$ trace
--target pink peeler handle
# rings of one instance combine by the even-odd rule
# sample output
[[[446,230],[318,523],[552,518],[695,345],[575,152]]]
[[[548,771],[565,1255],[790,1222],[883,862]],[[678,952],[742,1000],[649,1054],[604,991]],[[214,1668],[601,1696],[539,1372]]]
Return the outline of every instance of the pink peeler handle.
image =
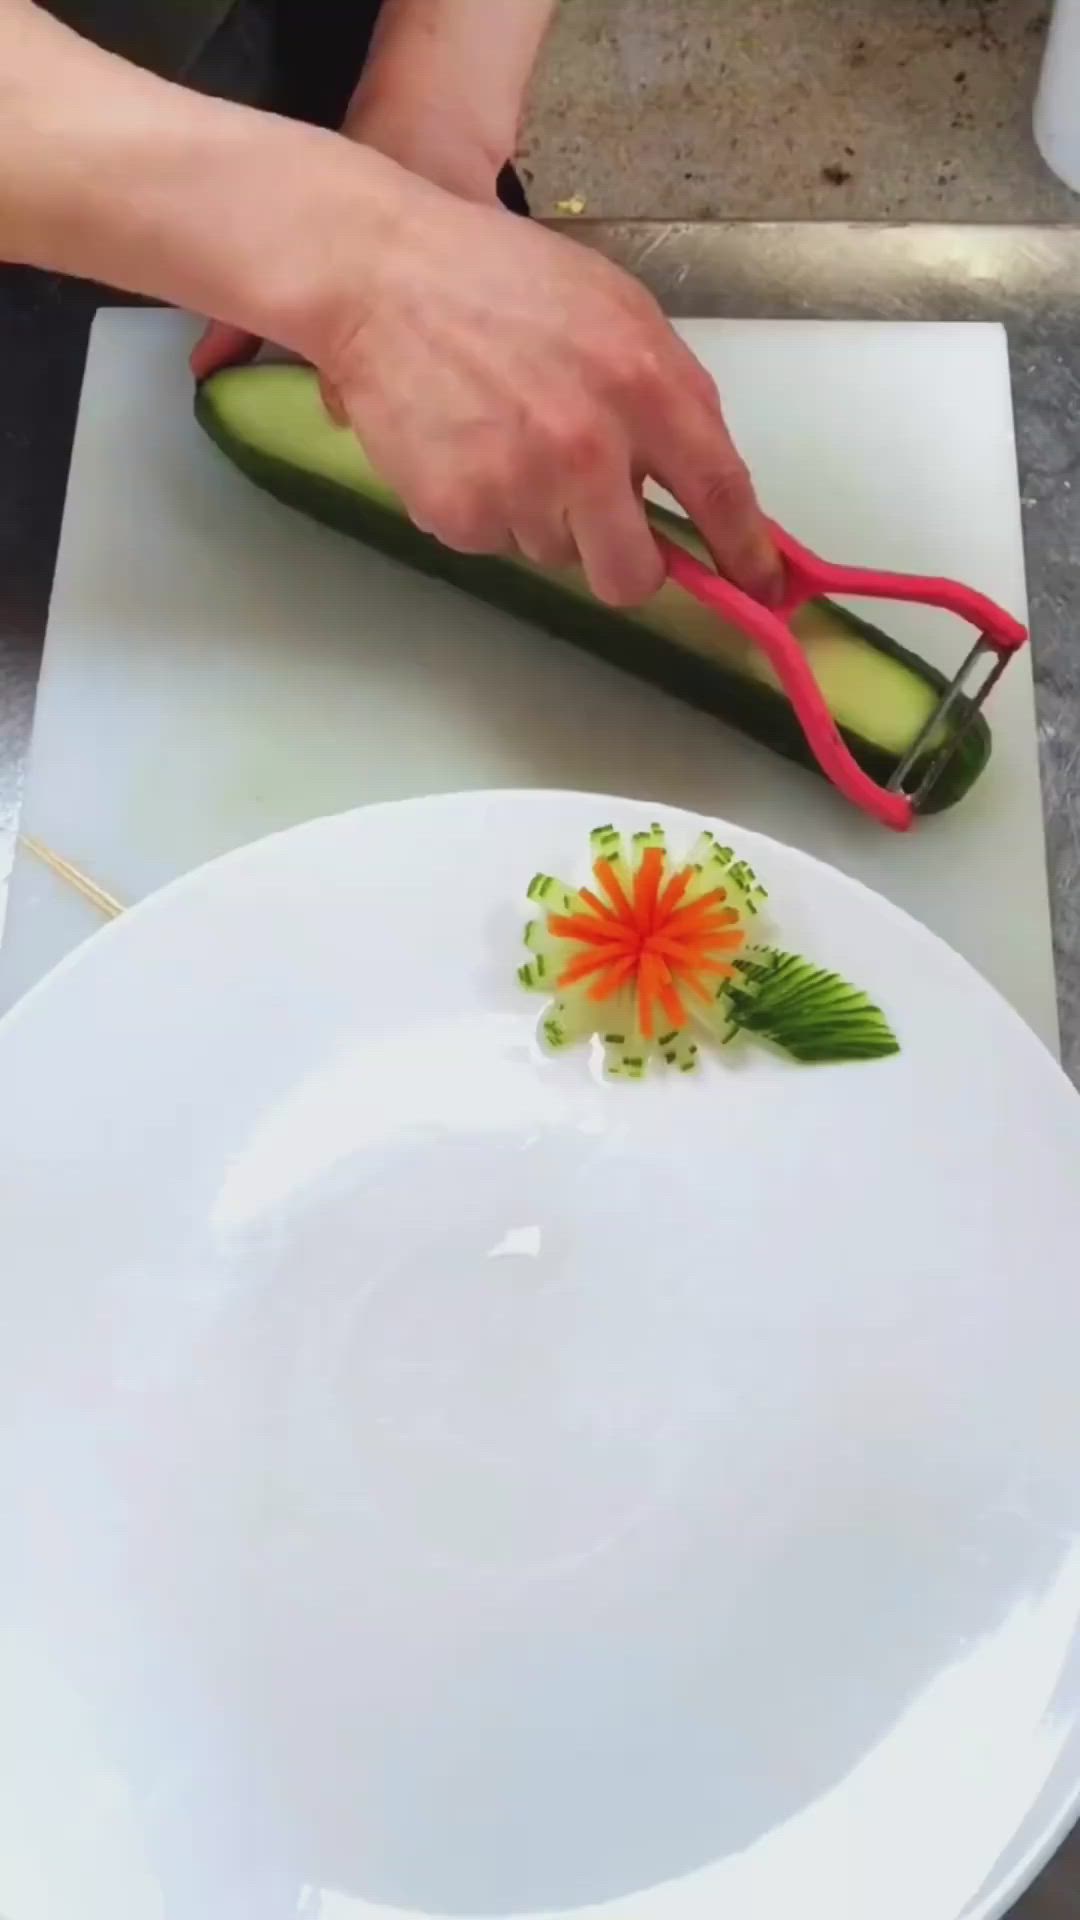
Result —
[[[664,535],[656,534],[671,579],[703,604],[753,639],[769,660],[797,716],[812,752],[829,780],[854,805],[894,831],[907,831],[914,823],[916,809],[908,795],[881,787],[860,767],[842,737],[789,621],[798,608],[824,593],[845,593],[934,605],[973,623],[1002,654],[1023,646],[1027,629],[986,597],[953,581],[848,567],[825,561],[802,546],[774,523],[770,529],[785,563],[787,591],[776,610],[767,608]]]
[[[1020,648],[1028,639],[1027,629],[990,599],[965,585],[952,580],[848,566],[827,561],[806,548],[775,523],[769,523],[773,538],[785,564],[787,591],[776,611],[781,618],[788,618],[806,602],[822,595],[843,594],[933,606],[961,617],[985,633],[998,649],[1011,652]]]

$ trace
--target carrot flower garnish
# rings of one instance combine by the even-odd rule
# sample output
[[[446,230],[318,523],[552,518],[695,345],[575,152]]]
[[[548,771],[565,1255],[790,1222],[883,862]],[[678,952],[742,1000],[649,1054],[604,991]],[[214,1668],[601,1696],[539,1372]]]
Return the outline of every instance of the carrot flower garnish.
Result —
[[[671,863],[660,827],[636,836],[628,849],[615,829],[605,826],[592,834],[592,884],[575,889],[545,874],[534,877],[528,896],[543,916],[529,921],[524,937],[531,957],[518,973],[523,985],[552,999],[542,1019],[543,1038],[553,1050],[598,1036],[610,1075],[639,1079],[654,1056],[686,1073],[697,1065],[700,1038],[725,1043],[741,1033],[803,1064],[821,1066],[883,1060],[900,1049],[886,1016],[864,991],[807,959],[760,943],[757,924],[765,894],[749,866],[709,833],[702,834],[682,864]]]
[[[636,874],[632,900],[627,899],[608,861],[596,862],[595,876],[616,911],[613,919],[586,903],[583,913],[549,915],[548,933],[584,951],[567,964],[555,983],[561,988],[593,975],[588,998],[602,1003],[632,981],[636,996],[638,1022],[643,1038],[653,1039],[658,1005],[671,1026],[681,1030],[689,1021],[684,997],[706,977],[731,978],[735,969],[721,957],[744,947],[746,938],[737,909],[727,906],[728,892],[724,886],[713,887],[688,909],[666,904],[673,892],[680,898],[691,876],[692,868],[670,879],[661,900],[666,855],[659,847],[646,847]]]
[[[549,1045],[556,1047],[599,1033],[610,1073],[640,1078],[653,1054],[687,1072],[695,1066],[699,1047],[693,1029],[722,1040],[730,1029],[726,997],[765,894],[750,868],[710,834],[702,835],[681,866],[671,863],[662,830],[657,827],[635,837],[629,850],[614,828],[599,828],[592,836],[592,884],[576,889],[543,874],[535,877],[528,896],[544,913],[525,929],[531,957],[519,974],[524,986],[555,996],[542,1028]]]

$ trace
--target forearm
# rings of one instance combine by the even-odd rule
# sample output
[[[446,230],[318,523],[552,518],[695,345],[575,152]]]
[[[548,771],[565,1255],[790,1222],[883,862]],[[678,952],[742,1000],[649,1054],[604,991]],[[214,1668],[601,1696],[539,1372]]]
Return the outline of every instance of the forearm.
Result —
[[[90,278],[225,318],[306,352],[322,283],[332,280],[332,248],[321,238],[345,225],[370,235],[373,258],[400,220],[399,199],[407,183],[392,162],[348,146],[333,136],[186,91],[147,74],[80,39],[27,0],[0,0],[0,257]],[[321,214],[313,231],[312,206]]]
[[[466,0],[385,0],[368,64],[357,89],[347,124],[358,115],[377,118],[401,104],[404,112],[451,118],[463,127],[496,168],[513,154],[529,79],[554,10],[555,0]]]

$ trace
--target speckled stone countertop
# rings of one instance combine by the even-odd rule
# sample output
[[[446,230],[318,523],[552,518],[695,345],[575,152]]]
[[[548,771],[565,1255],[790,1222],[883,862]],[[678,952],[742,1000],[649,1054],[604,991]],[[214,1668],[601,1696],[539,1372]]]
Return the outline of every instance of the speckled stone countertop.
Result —
[[[539,215],[555,214],[559,202],[580,195],[591,218],[1060,221],[1078,218],[1080,203],[1042,164],[1031,135],[1031,110],[1050,13],[1049,0],[752,0],[564,0],[535,86],[521,162]]]

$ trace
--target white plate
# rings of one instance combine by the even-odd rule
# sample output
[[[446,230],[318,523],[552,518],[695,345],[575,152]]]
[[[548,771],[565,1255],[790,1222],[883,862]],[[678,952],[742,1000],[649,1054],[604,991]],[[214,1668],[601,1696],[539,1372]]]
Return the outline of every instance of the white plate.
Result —
[[[872,989],[901,1032],[901,1058],[864,1067],[804,1071],[759,1052],[637,1087],[602,1083],[587,1052],[545,1060],[514,980],[525,885],[535,867],[580,872],[597,818],[635,828],[654,813],[630,803],[531,793],[423,801],[319,822],[232,856],[168,889],[80,950],[0,1027],[0,1421],[0,1913],[19,1920],[367,1920],[387,1907],[482,1916],[604,1905],[612,1920],[771,1920],[788,1911],[852,1920],[942,1920],[999,1914],[1064,1830],[1080,1774],[1080,1395],[1080,1102],[1023,1024],[960,960],[897,910],[805,857],[731,829],[768,884],[782,937]],[[698,824],[664,809],[674,839]]]

